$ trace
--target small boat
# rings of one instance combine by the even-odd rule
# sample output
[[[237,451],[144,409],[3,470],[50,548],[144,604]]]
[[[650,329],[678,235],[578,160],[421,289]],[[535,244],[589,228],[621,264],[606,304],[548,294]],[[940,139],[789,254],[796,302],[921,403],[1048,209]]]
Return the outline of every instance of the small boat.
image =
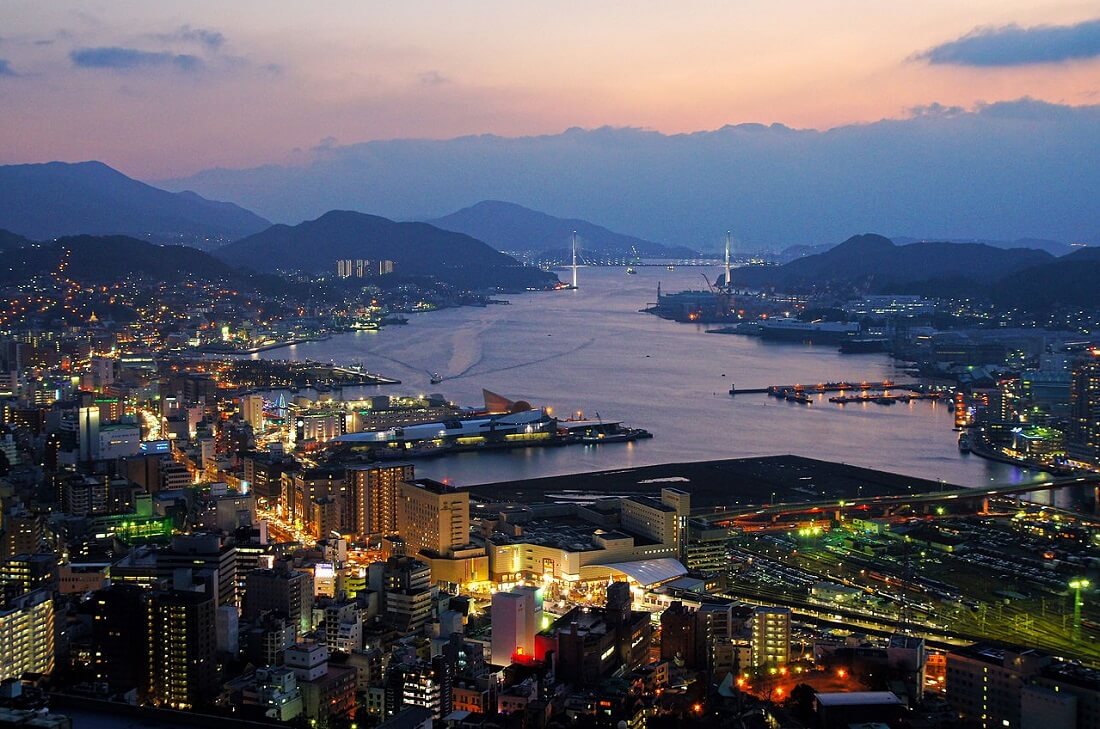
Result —
[[[430,378],[430,383],[434,385],[435,384],[440,384],[443,380],[442,376],[438,373],[433,373]]]
[[[958,446],[960,453],[969,453],[971,450],[971,441],[968,433],[962,432],[958,439]]]
[[[670,265],[667,266],[667,270],[669,271],[673,271],[675,270],[675,266],[670,264]]]
[[[634,267],[629,267],[625,270],[627,274],[632,275],[636,274],[637,272]]]

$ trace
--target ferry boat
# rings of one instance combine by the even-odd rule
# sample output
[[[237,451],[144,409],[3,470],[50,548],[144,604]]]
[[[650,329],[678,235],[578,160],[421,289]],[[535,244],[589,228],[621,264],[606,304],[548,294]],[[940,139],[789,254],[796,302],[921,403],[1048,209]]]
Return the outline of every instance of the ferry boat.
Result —
[[[372,331],[377,330],[381,327],[378,322],[373,320],[357,320],[352,323],[351,328],[355,330],[363,330]]]

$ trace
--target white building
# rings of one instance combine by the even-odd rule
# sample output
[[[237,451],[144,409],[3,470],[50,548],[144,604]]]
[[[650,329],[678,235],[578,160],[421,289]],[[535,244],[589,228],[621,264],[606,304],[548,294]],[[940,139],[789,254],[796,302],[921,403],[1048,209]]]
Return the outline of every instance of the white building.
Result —
[[[490,659],[497,665],[507,665],[516,661],[521,661],[526,657],[533,657],[535,653],[535,634],[541,629],[543,601],[541,590],[534,587],[524,586],[515,588],[510,592],[497,592],[492,595],[491,612],[492,635]]]

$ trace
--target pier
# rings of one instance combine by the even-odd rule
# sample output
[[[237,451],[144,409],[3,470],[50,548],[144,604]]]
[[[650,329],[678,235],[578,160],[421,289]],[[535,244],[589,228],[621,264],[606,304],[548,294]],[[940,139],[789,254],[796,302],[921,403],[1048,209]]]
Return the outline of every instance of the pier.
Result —
[[[937,392],[924,393],[916,392],[906,392],[897,394],[883,393],[872,393],[864,392],[857,395],[845,395],[830,397],[829,402],[840,404],[872,402],[880,404],[891,404],[896,401],[905,403],[915,400],[938,400],[945,396]]]
[[[789,394],[814,394],[853,391],[865,392],[870,390],[901,389],[911,389],[917,387],[916,383],[898,383],[888,380],[877,382],[832,382],[812,384],[772,385],[761,388],[749,388],[737,389],[734,385],[729,388],[729,395],[748,394],[766,394],[776,397],[785,397]]]

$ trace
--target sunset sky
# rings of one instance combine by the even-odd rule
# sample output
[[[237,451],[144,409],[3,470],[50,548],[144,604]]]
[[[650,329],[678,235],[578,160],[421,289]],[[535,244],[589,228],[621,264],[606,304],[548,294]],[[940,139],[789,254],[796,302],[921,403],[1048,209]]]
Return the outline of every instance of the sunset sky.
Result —
[[[557,133],[569,127],[634,126],[670,133],[714,129],[730,123],[761,122],[819,129],[911,115],[914,109],[934,104],[972,108],[983,103],[1027,97],[1071,105],[1100,105],[1100,5],[1094,2],[1039,2],[1019,0],[924,0],[914,3],[850,0],[667,2],[624,1],[539,3],[495,0],[307,3],[252,0],[173,2],[3,0],[0,11],[0,163],[99,159],[146,180],[183,176],[211,167],[244,167],[304,159],[315,146],[409,137],[443,138],[484,133],[512,136]]]

